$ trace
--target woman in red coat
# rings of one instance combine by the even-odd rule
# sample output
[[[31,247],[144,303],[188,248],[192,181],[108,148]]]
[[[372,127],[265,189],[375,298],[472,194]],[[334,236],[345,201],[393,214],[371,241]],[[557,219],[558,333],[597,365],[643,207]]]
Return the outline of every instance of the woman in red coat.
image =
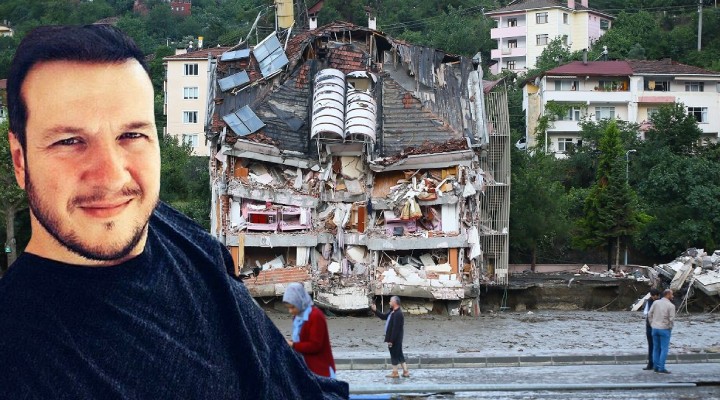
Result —
[[[292,340],[288,339],[288,343],[293,349],[302,354],[309,369],[318,375],[335,378],[335,366],[331,348],[326,319],[322,311],[313,305],[313,301],[300,283],[290,283],[283,296],[283,301],[289,312],[293,317],[293,325]]]

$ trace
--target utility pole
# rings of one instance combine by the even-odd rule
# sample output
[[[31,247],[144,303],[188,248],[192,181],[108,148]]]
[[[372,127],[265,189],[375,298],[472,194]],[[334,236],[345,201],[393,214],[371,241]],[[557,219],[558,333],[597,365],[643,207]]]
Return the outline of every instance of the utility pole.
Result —
[[[703,20],[702,11],[702,5],[703,7],[702,1],[704,0],[698,0],[698,11],[699,15],[698,24],[698,33],[697,50],[699,51],[701,50],[702,30],[702,18]]]

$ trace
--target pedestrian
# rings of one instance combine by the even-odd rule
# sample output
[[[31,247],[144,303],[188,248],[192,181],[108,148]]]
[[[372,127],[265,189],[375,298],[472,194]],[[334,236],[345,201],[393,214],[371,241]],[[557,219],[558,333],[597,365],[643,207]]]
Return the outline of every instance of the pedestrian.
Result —
[[[385,326],[385,336],[384,341],[387,343],[391,358],[392,369],[392,373],[386,377],[391,378],[399,378],[398,371],[398,365],[401,365],[403,370],[402,377],[409,377],[410,375],[402,349],[402,344],[404,333],[404,317],[402,312],[400,298],[397,296],[392,296],[389,303],[391,308],[387,313],[380,313],[374,303],[371,305],[371,309],[377,317],[386,321]]]
[[[292,339],[286,339],[288,344],[296,351],[302,355],[309,369],[318,375],[335,378],[335,365],[325,315],[318,307],[314,306],[312,300],[301,283],[291,283],[287,287],[283,297],[283,301],[293,317],[293,324]]]
[[[283,336],[253,299],[242,283],[231,276],[234,262],[227,248],[187,217],[160,201],[160,145],[154,113],[155,96],[144,54],[126,34],[109,25],[39,27],[28,33],[17,48],[8,75],[9,136],[10,151],[17,183],[27,192],[32,230],[28,246],[0,281],[0,385],[3,398],[82,399],[339,399],[349,397],[347,383],[314,376],[286,344]]]
[[[658,299],[660,294],[659,290],[655,288],[650,288],[650,296],[645,304],[643,313],[646,324],[645,323],[646,331],[646,337],[648,345],[648,361],[647,365],[643,370],[654,370],[653,357],[653,342],[652,329],[648,315],[650,309],[654,301]]]
[[[673,291],[669,289],[665,289],[660,300],[655,301],[649,310],[648,317],[652,328],[653,344],[653,363],[655,372],[668,374],[670,373],[665,367],[665,363],[668,353],[671,336],[676,310],[675,306],[672,302],[673,298]]]

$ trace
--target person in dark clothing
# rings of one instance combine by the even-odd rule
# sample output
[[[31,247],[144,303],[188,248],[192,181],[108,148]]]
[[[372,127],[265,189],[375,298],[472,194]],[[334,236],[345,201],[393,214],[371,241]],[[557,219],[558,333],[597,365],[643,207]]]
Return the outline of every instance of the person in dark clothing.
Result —
[[[379,312],[374,304],[371,305],[371,309],[377,317],[386,321],[385,328],[385,336],[384,340],[388,346],[391,358],[392,369],[392,373],[386,377],[393,378],[399,378],[398,371],[398,365],[402,366],[403,372],[402,376],[406,378],[410,376],[402,348],[402,344],[404,333],[404,318],[400,304],[400,298],[397,296],[392,296],[389,303],[391,308],[390,312],[384,313]]]
[[[653,358],[653,354],[654,350],[653,345],[652,328],[649,321],[648,317],[648,313],[654,301],[658,299],[660,295],[660,291],[655,288],[651,288],[650,293],[650,298],[646,301],[643,313],[646,324],[646,337],[648,344],[648,364],[643,370],[654,370]]]
[[[160,177],[160,152],[153,108],[154,93],[142,52],[124,33],[108,25],[40,27],[27,34],[18,48],[11,65],[8,82],[10,129],[8,138],[17,183],[27,192],[33,233],[24,252],[0,281],[0,399],[348,399],[347,383],[314,375],[287,344],[283,336],[251,297],[243,284],[230,276],[234,261],[226,248],[188,218],[159,201]]]

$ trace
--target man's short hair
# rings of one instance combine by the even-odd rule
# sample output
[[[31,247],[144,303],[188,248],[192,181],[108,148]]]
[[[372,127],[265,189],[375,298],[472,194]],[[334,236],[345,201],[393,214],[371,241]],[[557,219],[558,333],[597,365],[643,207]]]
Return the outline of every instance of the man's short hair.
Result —
[[[130,59],[136,59],[149,75],[149,71],[142,52],[131,38],[118,29],[112,26],[99,24],[80,26],[44,26],[36,28],[26,35],[17,49],[10,67],[7,83],[7,90],[9,118],[9,127],[24,149],[26,144],[26,126],[28,114],[27,106],[21,94],[21,87],[31,69],[38,63],[56,61],[70,61],[94,63],[121,63]]]
[[[670,289],[666,289],[662,292],[662,296],[664,297],[667,297],[667,295],[672,293],[673,291]]]
[[[650,295],[653,296],[658,296],[660,295],[660,291],[656,288],[651,288],[650,291]]]
[[[391,297],[391,300],[394,300],[398,306],[401,304],[401,300],[400,300],[399,296],[394,295],[394,296]]]

